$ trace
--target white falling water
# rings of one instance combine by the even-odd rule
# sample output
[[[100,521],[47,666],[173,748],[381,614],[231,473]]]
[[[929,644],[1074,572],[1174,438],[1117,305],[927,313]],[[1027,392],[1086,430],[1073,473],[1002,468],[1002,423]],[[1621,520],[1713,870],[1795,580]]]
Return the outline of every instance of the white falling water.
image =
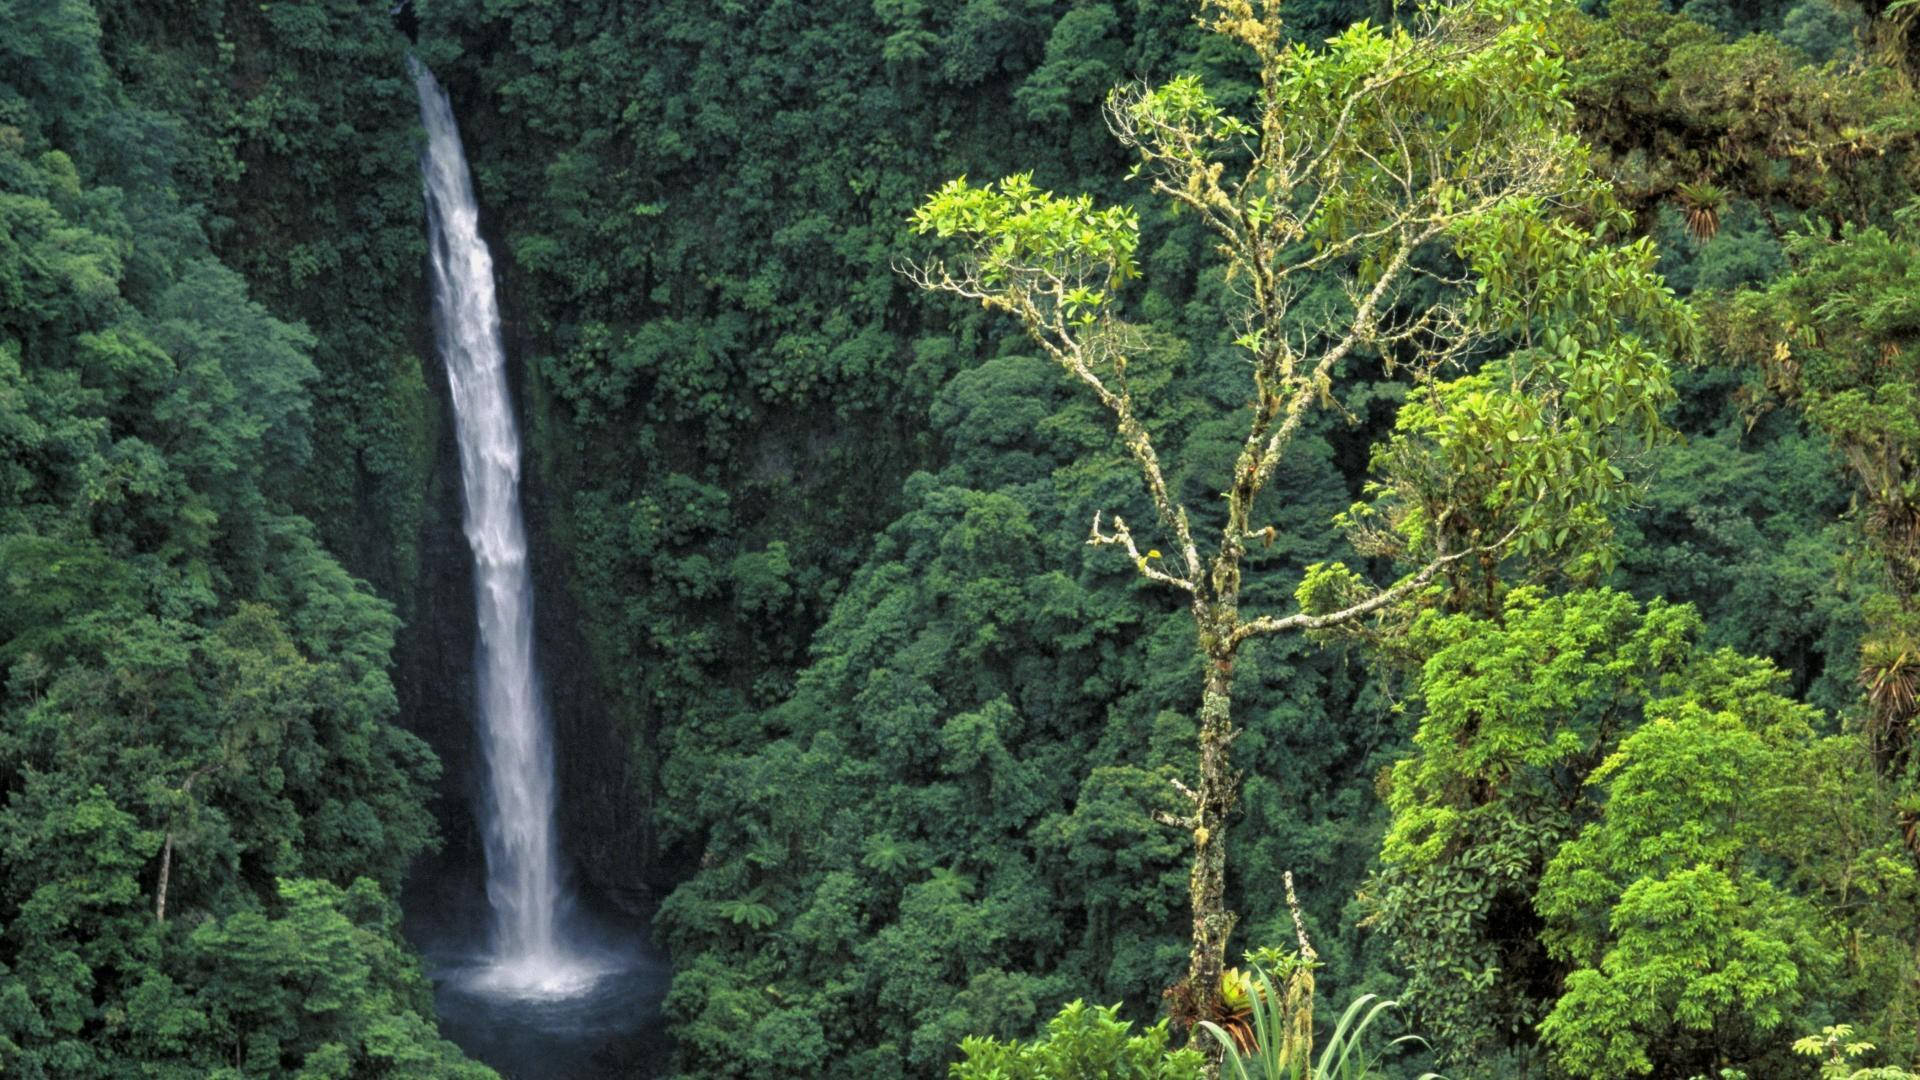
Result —
[[[410,59],[428,142],[423,159],[437,340],[450,380],[463,480],[466,534],[473,553],[479,640],[477,680],[480,729],[489,785],[484,827],[488,893],[494,917],[491,963],[477,980],[498,992],[525,995],[563,994],[586,988],[597,973],[565,947],[559,927],[563,904],[553,819],[555,802],[553,756],[533,655],[532,589],[518,492],[520,449],[508,388],[490,253],[478,233],[478,210],[449,98],[422,64]]]

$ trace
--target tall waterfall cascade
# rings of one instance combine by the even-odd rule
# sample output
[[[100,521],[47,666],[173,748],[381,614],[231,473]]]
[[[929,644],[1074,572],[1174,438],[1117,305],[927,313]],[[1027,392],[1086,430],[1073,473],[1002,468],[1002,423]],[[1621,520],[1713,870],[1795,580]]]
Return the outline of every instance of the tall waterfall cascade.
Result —
[[[450,381],[463,483],[465,532],[472,550],[478,624],[477,717],[488,785],[483,815],[487,891],[493,914],[491,957],[476,981],[505,995],[551,996],[583,991],[600,973],[568,949],[563,932],[566,903],[553,821],[556,799],[552,744],[533,649],[533,598],[526,531],[519,504],[520,446],[509,392],[490,252],[478,232],[478,210],[458,130],[447,96],[424,65],[410,59],[428,140],[423,159],[436,337]]]

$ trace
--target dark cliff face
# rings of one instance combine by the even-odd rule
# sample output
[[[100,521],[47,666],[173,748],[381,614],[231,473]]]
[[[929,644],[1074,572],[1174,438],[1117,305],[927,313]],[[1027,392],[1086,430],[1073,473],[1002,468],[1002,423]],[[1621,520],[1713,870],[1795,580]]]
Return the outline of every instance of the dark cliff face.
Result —
[[[451,424],[442,423],[432,445],[426,506],[420,538],[420,573],[395,646],[393,675],[401,706],[401,724],[428,741],[444,765],[434,809],[443,837],[443,850],[428,862],[477,867],[482,857],[475,811],[479,780],[473,726],[476,627],[470,554],[463,531],[458,454]],[[450,415],[448,384],[423,318],[420,348],[435,409],[443,417]],[[418,300],[424,311],[430,301],[424,293]]]
[[[535,413],[546,401],[526,360],[540,349],[525,321],[510,266],[496,255],[496,271],[508,352],[519,371],[516,388],[525,458],[521,482],[534,579],[536,648],[552,726],[559,797],[556,816],[563,851],[586,889],[635,914],[649,914],[657,880],[652,805],[653,777],[638,767],[637,739],[616,721],[588,651],[583,618],[569,574],[570,556],[558,538],[564,533],[559,519],[568,512],[566,489],[552,482],[554,445],[537,434],[551,425]]]

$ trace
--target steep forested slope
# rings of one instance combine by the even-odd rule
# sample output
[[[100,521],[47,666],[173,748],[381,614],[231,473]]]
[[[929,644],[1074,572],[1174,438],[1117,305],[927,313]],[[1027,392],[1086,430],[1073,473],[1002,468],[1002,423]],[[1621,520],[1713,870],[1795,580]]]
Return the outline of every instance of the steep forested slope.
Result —
[[[314,466],[284,492],[294,507],[321,527],[321,539],[389,598],[410,607],[420,569],[418,549],[432,457],[432,407],[421,361],[423,216],[416,156],[418,109],[403,63],[409,43],[383,11],[350,1],[240,5],[99,2],[104,59],[131,97],[173,116],[174,174],[186,197],[200,206],[213,250],[246,279],[256,299],[311,330]]]
[[[517,3],[480,12],[422,4],[424,36],[498,118],[475,122],[481,182],[501,207],[527,343],[538,351],[543,459],[595,663],[626,727],[666,850],[693,877],[666,905],[659,925],[683,972],[672,1006],[689,1072],[930,1070],[959,1030],[1017,1033],[1075,992],[1152,1002],[1178,950],[1183,859],[1146,815],[1162,793],[1137,770],[1178,763],[1197,676],[1170,608],[1082,547],[1084,519],[1140,498],[1104,428],[994,324],[909,297],[895,275],[908,207],[941,178],[1032,169],[1042,186],[1128,198],[1097,104],[1122,79],[1201,69],[1231,101],[1248,90],[1244,59],[1196,31],[1176,5],[971,3],[649,7],[644,13]],[[1898,160],[1830,150],[1870,125],[1897,150],[1897,99],[1854,76],[1801,66],[1850,55],[1848,15],[1815,3],[1675,18],[1646,4],[1567,30],[1582,121],[1683,294],[1763,281],[1785,268],[1781,236],[1801,210],[1886,214],[1902,189]],[[1851,705],[1858,605],[1842,577],[1845,499],[1823,440],[1786,411],[1758,412],[1737,367],[1683,373],[1682,443],[1658,451],[1643,509],[1621,520],[1620,585],[1702,605],[1705,640],[1778,659],[1797,693],[1833,709]],[[1297,870],[1338,986],[1397,983],[1344,913],[1382,826],[1369,783],[1409,732],[1365,658],[1294,647],[1253,657],[1243,746],[1249,772],[1236,898],[1249,944],[1284,937],[1277,872]],[[1204,238],[1146,207],[1146,281],[1128,312],[1159,330],[1164,429],[1197,501],[1233,454],[1225,416],[1243,403]],[[1346,403],[1360,422],[1320,428],[1312,474],[1286,478],[1275,546],[1260,551],[1261,587],[1282,598],[1305,563],[1344,553],[1310,537],[1358,491],[1363,451],[1401,392],[1384,384]],[[1705,179],[1721,185],[1713,240],[1685,226]],[[1367,11],[1296,12],[1296,33],[1311,41]]]
[[[998,334],[973,320],[959,326],[911,295],[890,265],[905,252],[906,214],[920,193],[950,172],[1035,166],[1044,181],[1117,190],[1123,159],[1099,129],[1098,106],[1109,86],[1197,49],[1216,53],[1177,7],[1004,3],[655,5],[640,13],[522,4],[486,11],[421,4],[425,49],[466,48],[441,62],[485,104],[471,134],[483,196],[498,206],[514,269],[510,292],[550,401],[537,418],[545,478],[602,683],[642,755],[632,782],[650,790],[698,786],[709,756],[753,735],[746,717],[783,697],[837,591],[902,502],[900,481],[947,456],[925,419],[935,392]],[[1163,255],[1176,278],[1191,281],[1196,238],[1168,223]],[[1173,323],[1195,292],[1188,283],[1152,300]],[[649,809],[665,824],[678,820],[679,795]],[[618,848],[620,822],[598,821],[608,832],[587,842]],[[1352,13],[1328,10],[1322,25],[1335,29]],[[1199,308],[1196,335],[1216,336]]]
[[[101,24],[87,3],[0,7],[0,442],[5,480],[0,497],[0,792],[0,1068],[15,1076],[368,1074],[485,1075],[434,1034],[423,980],[398,938],[392,896],[410,859],[434,840],[424,801],[438,766],[422,742],[394,726],[395,696],[386,674],[396,624],[390,606],[341,569],[286,497],[316,463],[311,385],[322,380],[314,333],[268,312],[210,245],[204,170],[238,172],[232,153],[198,137],[206,116],[185,117],[130,91],[103,62]]]
[[[1107,423],[1001,322],[916,295],[899,276],[911,208],[945,179],[1031,170],[1041,187],[1135,200],[1098,107],[1113,84],[1197,71],[1230,108],[1255,92],[1247,56],[1195,27],[1185,3],[1060,0],[765,1],[414,0],[419,49],[455,93],[494,245],[527,419],[544,631],[556,678],[568,845],[588,880],[625,898],[664,897],[657,927],[679,973],[669,1007],[685,1075],[938,1075],[963,1033],[1027,1036],[1066,999],[1125,1000],[1143,1018],[1184,965],[1187,841],[1150,820],[1170,796],[1158,773],[1188,770],[1200,671],[1178,606],[1084,540],[1094,510],[1152,516]],[[391,899],[409,859],[430,846],[429,791],[458,792],[403,724],[452,744],[466,717],[436,676],[465,660],[466,583],[453,557],[450,460],[425,343],[414,105],[389,4],[0,0],[0,923],[0,1068],[30,1076],[113,1072],[136,1060],[162,1075],[461,1071],[424,1018],[425,992],[394,934]],[[1897,900],[1917,813],[1901,797],[1913,690],[1906,393],[1905,207],[1913,184],[1910,22],[1896,5],[1620,1],[1556,25],[1580,126],[1678,291],[1701,301],[1713,342],[1667,417],[1684,438],[1650,452],[1645,497],[1620,519],[1609,626],[1657,619],[1626,596],[1694,604],[1685,671],[1745,681],[1772,743],[1687,720],[1760,768],[1802,755],[1860,783],[1817,794],[1856,851],[1816,864],[1723,862],[1741,883],[1782,875],[1801,956],[1829,957],[1824,898],[1864,881]],[[1278,876],[1296,873],[1331,995],[1410,988],[1419,1022],[1495,1075],[1548,1070],[1536,1033],[1568,977],[1607,956],[1606,905],[1542,886],[1550,850],[1605,814],[1596,785],[1509,890],[1459,861],[1377,863],[1390,816],[1420,815],[1466,789],[1502,812],[1531,796],[1493,776],[1389,783],[1423,725],[1446,723],[1418,656],[1283,640],[1242,658],[1232,905],[1243,917],[1235,948],[1292,939]],[[1187,502],[1208,507],[1233,458],[1248,374],[1219,315],[1230,292],[1196,223],[1141,201],[1143,281],[1125,303],[1154,346],[1133,372]],[[1260,511],[1274,533],[1248,556],[1249,603],[1285,602],[1307,564],[1356,554],[1326,525],[1360,495],[1368,451],[1406,392],[1378,369],[1356,369],[1340,415],[1315,420]],[[1748,1060],[1780,1065],[1788,1037],[1840,1019],[1911,1031],[1910,933],[1861,917],[1886,966],[1844,957],[1742,1044]],[[1289,6],[1289,33],[1311,43],[1388,5],[1329,2]],[[1397,909],[1409,882],[1465,873],[1459,911]],[[1614,729],[1541,772],[1584,777],[1626,738]],[[1612,782],[1625,791],[1673,760],[1650,736]],[[1470,634],[1500,643],[1538,610],[1517,599]],[[1615,852],[1651,819],[1620,819],[1580,851]],[[1655,1047],[1660,1069],[1705,1059],[1684,1034]],[[1619,707],[1635,723],[1679,700],[1648,692]],[[1710,667],[1718,645],[1781,667]],[[1878,733],[1873,755],[1844,752],[1863,722]],[[1551,908],[1568,944],[1554,954],[1539,936]],[[322,1007],[302,1012],[288,995],[312,978]],[[1726,799],[1734,818],[1786,813]]]

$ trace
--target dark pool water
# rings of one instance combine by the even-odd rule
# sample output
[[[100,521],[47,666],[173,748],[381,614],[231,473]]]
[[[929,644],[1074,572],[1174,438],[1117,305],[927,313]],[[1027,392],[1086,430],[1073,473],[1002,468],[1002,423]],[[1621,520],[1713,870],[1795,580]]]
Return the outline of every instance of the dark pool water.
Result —
[[[629,963],[599,976],[583,988],[561,995],[520,996],[488,990],[476,964],[434,970],[437,1010],[444,1035],[512,1080],[560,1080],[564,1078],[652,1078],[665,1071],[667,1045],[660,1032],[659,1008],[670,974],[655,961],[636,955]]]
[[[571,981],[558,993],[530,993],[498,989],[487,964],[486,941],[491,919],[478,874],[468,865],[424,867],[403,898],[404,929],[419,951],[435,989],[435,1001],[442,1034],[510,1080],[648,1080],[667,1074],[671,1044],[665,1035],[660,1006],[671,980],[671,970],[649,945],[646,912],[620,909],[589,895],[575,897],[567,919],[569,947],[591,971],[591,977]]]

